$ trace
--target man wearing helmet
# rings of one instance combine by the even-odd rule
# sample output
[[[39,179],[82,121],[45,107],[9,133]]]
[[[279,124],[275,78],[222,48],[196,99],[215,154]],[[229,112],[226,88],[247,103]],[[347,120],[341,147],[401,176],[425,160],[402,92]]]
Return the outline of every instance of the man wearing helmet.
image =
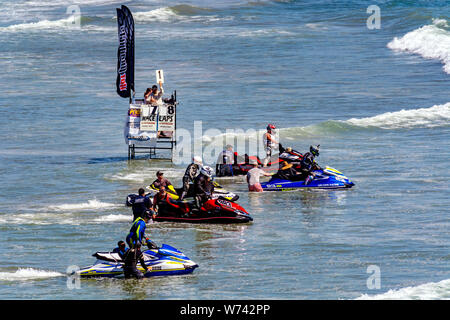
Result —
[[[188,193],[190,186],[190,182],[194,182],[195,177],[197,176],[200,170],[202,165],[202,161],[201,157],[197,156],[193,156],[193,162],[188,166],[183,177],[183,191],[181,195],[180,200],[184,199]]]
[[[316,162],[314,158],[319,156],[319,149],[320,145],[316,145],[318,146],[310,146],[310,152],[305,153],[303,156],[301,163],[301,170],[302,174],[305,178],[305,185],[309,183],[313,177],[314,175],[313,170],[317,169],[321,169]]]
[[[278,149],[279,142],[275,139],[276,131],[275,133],[276,128],[274,124],[269,124],[267,127],[267,131],[263,136],[264,147],[266,152],[266,157],[263,162],[263,166],[266,167],[271,158],[272,154],[272,150],[274,150]]]
[[[203,166],[200,171],[200,174],[195,178],[194,183],[194,192],[195,196],[194,197],[197,206],[199,210],[205,202],[210,199],[212,194],[214,190],[214,185],[212,181],[213,169],[208,166]]]
[[[134,248],[137,242],[139,242],[145,244],[149,244],[152,242],[145,236],[146,225],[152,217],[149,211],[146,211],[143,215],[142,217],[138,217],[133,223],[130,229],[129,233],[126,238],[127,243],[130,248]]]

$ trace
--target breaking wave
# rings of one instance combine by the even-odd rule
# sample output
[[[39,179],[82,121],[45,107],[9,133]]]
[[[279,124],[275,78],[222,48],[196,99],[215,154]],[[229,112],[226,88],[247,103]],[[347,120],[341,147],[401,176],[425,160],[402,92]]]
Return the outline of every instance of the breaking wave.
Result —
[[[48,207],[49,210],[58,211],[63,211],[82,210],[103,209],[111,209],[119,207],[119,205],[111,203],[102,202],[98,200],[94,199],[93,200],[89,200],[86,202],[81,203],[69,204],[53,205]]]
[[[170,7],[163,7],[156,9],[148,11],[138,12],[133,13],[134,18],[136,22],[144,22],[142,23],[155,22],[176,23],[183,22],[190,22],[209,23],[217,21],[226,21],[233,20],[232,16],[221,17],[217,15],[212,14],[210,9],[201,8],[188,5],[177,5]]]
[[[446,126],[450,124],[450,102],[442,105],[436,105],[429,108],[425,108],[405,110],[384,113],[376,116],[364,118],[354,118],[344,121],[349,124],[361,127],[375,127],[385,129],[414,128],[429,128],[442,126]]]
[[[71,31],[109,31],[114,30],[117,28],[107,27],[102,27],[95,25],[89,24],[93,18],[81,16],[79,21],[77,20],[78,18],[74,16],[70,16],[70,17],[62,19],[56,20],[43,20],[36,22],[24,23],[11,25],[6,27],[0,27],[0,32],[21,32],[46,31],[50,32]]]
[[[450,279],[446,279],[436,283],[428,283],[421,285],[412,287],[408,287],[396,290],[390,290],[386,293],[375,295],[370,295],[364,294],[356,300],[450,300]]]
[[[20,268],[13,272],[0,272],[0,281],[20,281],[33,280],[49,278],[56,277],[64,276],[64,274],[58,272],[52,271],[42,270],[30,268]]]
[[[443,70],[450,75],[450,30],[446,19],[433,19],[433,23],[430,25],[426,25],[410,32],[399,38],[396,37],[386,45],[387,47],[395,51],[409,52],[420,55],[424,58],[438,60],[444,64]]]

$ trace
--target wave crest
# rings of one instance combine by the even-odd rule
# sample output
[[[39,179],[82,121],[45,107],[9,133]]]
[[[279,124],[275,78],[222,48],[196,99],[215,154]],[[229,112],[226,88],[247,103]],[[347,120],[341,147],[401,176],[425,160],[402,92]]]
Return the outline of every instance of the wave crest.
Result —
[[[47,278],[58,277],[63,276],[63,274],[58,272],[52,271],[41,270],[30,268],[20,268],[14,272],[0,272],[0,281],[17,281],[34,280]]]
[[[390,290],[386,293],[375,295],[369,295],[365,294],[355,300],[445,300],[450,299],[450,279],[446,279],[436,283],[428,283],[421,285],[413,287],[408,287],[397,290]]]
[[[346,123],[362,127],[376,127],[384,129],[412,128],[423,127],[429,128],[434,127],[445,126],[450,123],[450,102],[442,105],[436,105],[432,107],[391,112],[384,113],[376,116],[364,118],[353,118],[345,121]]]
[[[433,59],[441,61],[444,65],[443,70],[450,75],[450,33],[447,20],[443,19],[433,19],[433,25],[426,25],[418,29],[412,31],[399,38],[396,37],[386,45],[387,47],[395,51],[410,52],[421,56],[427,59]]]

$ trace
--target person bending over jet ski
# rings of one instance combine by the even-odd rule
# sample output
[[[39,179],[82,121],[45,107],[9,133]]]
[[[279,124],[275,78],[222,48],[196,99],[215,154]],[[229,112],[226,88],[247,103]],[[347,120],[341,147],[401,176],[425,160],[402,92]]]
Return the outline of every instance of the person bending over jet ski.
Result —
[[[310,152],[305,153],[303,156],[300,169],[302,174],[305,179],[305,185],[306,185],[314,178],[314,174],[312,171],[317,169],[321,169],[319,165],[315,162],[315,157],[319,157],[319,149],[320,145],[315,146],[317,147],[311,146],[310,147]]]
[[[139,217],[134,221],[126,238],[126,241],[130,249],[135,247],[137,242],[142,243],[150,247],[155,247],[156,245],[149,239],[145,236],[146,224],[150,221],[151,216],[149,212],[145,212],[143,217]]]
[[[214,190],[214,185],[212,179],[213,169],[208,166],[204,166],[201,170],[199,175],[195,178],[194,183],[194,189],[195,195],[194,197],[197,208],[201,209],[204,203],[210,199],[212,194]]]
[[[197,176],[200,170],[203,163],[202,164],[202,159],[198,156],[194,156],[193,161],[187,168],[184,175],[182,180],[183,182],[183,191],[181,195],[180,200],[184,199],[188,193],[190,186],[190,182],[194,182],[195,177]]]
[[[146,267],[143,254],[141,250],[141,244],[138,240],[135,245],[135,248],[130,249],[123,254],[119,254],[124,262],[123,268],[125,279],[128,279],[133,277],[137,279],[141,279],[145,277],[144,276],[141,271],[137,269],[137,262],[139,261],[142,267],[145,271],[146,274],[152,266]]]

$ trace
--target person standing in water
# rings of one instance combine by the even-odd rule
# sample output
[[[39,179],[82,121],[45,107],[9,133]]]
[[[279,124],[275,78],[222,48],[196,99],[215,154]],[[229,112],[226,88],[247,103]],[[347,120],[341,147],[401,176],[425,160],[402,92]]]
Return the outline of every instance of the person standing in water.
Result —
[[[276,128],[275,125],[271,124],[270,123],[267,127],[267,131],[263,136],[264,148],[266,152],[266,157],[263,162],[263,166],[266,167],[270,160],[272,155],[272,151],[278,149],[279,142],[275,139],[276,131],[275,132]]]

